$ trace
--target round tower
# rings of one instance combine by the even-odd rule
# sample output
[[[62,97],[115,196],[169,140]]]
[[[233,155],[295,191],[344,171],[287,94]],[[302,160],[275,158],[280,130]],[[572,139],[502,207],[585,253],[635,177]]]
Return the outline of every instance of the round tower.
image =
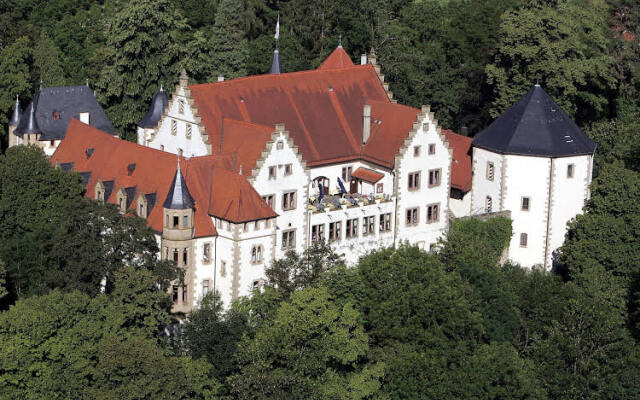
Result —
[[[17,128],[20,121],[21,113],[19,101],[19,98],[16,94],[16,100],[14,110],[12,114],[11,118],[9,122],[8,129],[9,147],[19,144],[19,140],[20,138],[16,135],[14,133]]]
[[[39,140],[41,132],[36,119],[36,111],[38,96],[36,96],[30,103],[28,107],[21,117],[17,126],[15,129],[14,133],[18,138],[18,144],[37,144]]]
[[[138,123],[137,133],[138,137],[138,144],[146,146],[148,141],[156,128],[164,112],[168,105],[168,97],[161,84],[159,91],[154,96],[151,102],[151,105],[147,113]]]

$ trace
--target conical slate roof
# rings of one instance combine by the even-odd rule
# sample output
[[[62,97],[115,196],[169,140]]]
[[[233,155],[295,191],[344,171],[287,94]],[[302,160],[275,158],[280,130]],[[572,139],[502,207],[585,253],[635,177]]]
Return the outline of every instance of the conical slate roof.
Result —
[[[177,170],[166,198],[163,204],[163,207],[169,209],[186,209],[194,207],[194,200],[190,194],[183,175],[182,175],[180,167],[179,158],[178,163]]]
[[[17,135],[40,133],[40,129],[36,120],[35,111],[36,106],[37,108],[38,94],[34,99],[29,105],[27,109],[21,118],[15,133]]]
[[[580,129],[571,119],[551,98],[539,85],[535,85],[532,89],[483,131],[476,135],[472,142],[473,146],[504,154],[522,155],[548,157],[562,157],[591,154],[595,152],[596,144],[583,133]]]
[[[145,116],[139,121],[137,125],[143,128],[155,128],[162,115],[168,104],[168,98],[162,87],[155,95],[152,100],[150,108]]]
[[[271,66],[269,70],[269,74],[279,74],[281,73],[281,69],[279,57],[279,53],[278,49],[275,49]]]
[[[20,121],[20,114],[21,114],[18,96],[16,96],[15,108],[8,126],[18,126],[18,125]]]

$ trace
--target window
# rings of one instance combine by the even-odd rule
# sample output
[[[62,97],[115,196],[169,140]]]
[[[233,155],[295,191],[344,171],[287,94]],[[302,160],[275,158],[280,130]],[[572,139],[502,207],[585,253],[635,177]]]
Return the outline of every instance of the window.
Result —
[[[427,223],[430,223],[439,221],[439,204],[432,204],[427,206]]]
[[[575,164],[571,164],[567,165],[567,178],[573,178],[574,176]]]
[[[211,251],[211,247],[210,243],[205,243],[203,247],[203,262],[207,263],[210,262]]]
[[[173,228],[178,228],[179,226],[179,217],[177,216],[173,216]]]
[[[120,212],[125,212],[126,210],[124,208],[124,201],[123,197],[121,197],[118,199],[119,207]]]
[[[261,245],[256,245],[258,246],[253,246],[251,252],[251,261],[253,264],[257,264],[262,262],[262,257],[263,249]]]
[[[408,189],[411,190],[416,190],[420,188],[420,172],[413,172],[408,175]]]
[[[432,143],[433,144],[429,144],[428,149],[428,154],[430,155],[434,155],[436,152],[436,145]]]
[[[188,251],[188,249],[186,248],[184,248],[182,254],[182,259],[183,265],[187,265],[188,261],[188,255],[187,257]]]
[[[180,99],[178,102],[178,111],[180,114],[184,114],[185,110],[185,104],[183,99]]]
[[[341,221],[337,221],[335,222],[329,223],[329,239],[330,241],[339,240],[341,239]]]
[[[254,224],[254,231],[258,231],[260,229],[259,226],[259,221],[255,221]]]
[[[292,173],[292,164],[285,164],[284,168],[285,168],[284,176],[285,174],[285,176],[293,174]]]
[[[363,219],[362,232],[363,236],[369,235],[374,233],[375,216],[366,216],[368,217],[363,217]]]
[[[268,178],[271,179],[276,179],[276,166],[270,166],[268,169]]]
[[[178,154],[179,156],[183,156],[183,150],[180,148],[178,148]]]
[[[50,140],[50,145],[52,148],[55,144],[55,141],[54,140]]]
[[[226,268],[226,261],[221,261],[220,272],[221,277],[226,277],[227,273]]]
[[[441,182],[441,169],[436,169],[432,170],[429,170],[429,187],[439,186]]]
[[[263,199],[273,210],[274,206],[274,195],[265,195],[267,196],[263,196]]]
[[[187,287],[186,285],[182,287],[182,303],[185,304],[188,302],[188,285]]]
[[[178,301],[178,287],[177,285],[173,285],[172,288],[172,299],[174,304],[176,304]]]
[[[54,110],[52,114],[53,120],[60,120],[61,116],[60,112],[56,110]]]
[[[352,168],[351,166],[349,167],[343,167],[342,170],[342,180],[345,182],[349,181],[351,178]]]
[[[284,144],[282,140],[279,140],[276,145],[277,150],[282,150],[284,146]]]
[[[176,134],[177,136],[177,121],[175,120],[171,120],[171,134],[175,136]]]
[[[376,193],[381,194],[379,193],[383,193],[383,183],[378,183],[376,186]]]
[[[411,208],[406,210],[406,225],[409,226],[414,226],[418,224],[418,208]]]
[[[262,280],[254,280],[252,283],[252,290],[256,291],[261,289],[264,283],[264,281]]]
[[[527,247],[528,241],[528,237],[527,233],[521,233],[520,236],[520,247]]]
[[[209,291],[209,281],[210,280],[206,279],[204,280],[203,281],[203,289],[202,287],[203,296],[207,294]]]
[[[530,198],[528,197],[522,197],[521,202],[521,210],[524,211],[529,211],[530,207]]]
[[[184,215],[186,216],[183,216],[183,227],[186,228],[189,226],[189,220],[188,216]]]
[[[487,180],[492,181],[494,180],[494,166],[493,162],[487,162],[486,171],[486,178]]]
[[[296,193],[295,191],[293,192],[287,192],[283,194],[283,196],[282,209],[286,211],[287,210],[291,210],[296,208]]]
[[[359,222],[357,218],[355,219],[350,219],[346,221],[346,238],[354,238],[358,236],[358,228]]]
[[[138,215],[143,218],[146,218],[145,207],[143,203],[139,204],[139,210]]]
[[[487,213],[491,213],[492,211],[492,200],[491,196],[487,196],[485,200],[485,212]]]
[[[164,145],[161,145],[160,148],[161,151],[164,151]]]
[[[284,231],[283,230],[282,237],[282,249],[291,249],[295,247],[295,229],[292,230]]]
[[[177,265],[178,261],[178,249],[174,249],[173,252],[173,260]]]
[[[192,124],[187,124],[186,129],[186,136],[189,140],[191,138],[192,134]]]
[[[382,232],[386,232],[391,230],[391,213],[388,213],[384,214],[380,214],[379,219],[379,231]]]
[[[414,157],[419,157],[421,152],[421,146],[414,146],[413,151],[414,149]]]
[[[312,225],[312,242],[315,242],[324,241],[325,228],[325,224],[320,224],[316,225]]]

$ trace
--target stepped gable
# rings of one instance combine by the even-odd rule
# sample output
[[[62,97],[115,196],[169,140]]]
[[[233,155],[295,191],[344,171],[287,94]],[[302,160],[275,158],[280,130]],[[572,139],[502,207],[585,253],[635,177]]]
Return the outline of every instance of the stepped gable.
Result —
[[[321,64],[316,70],[324,70],[345,68],[355,66],[351,59],[342,46],[338,46]]]
[[[451,169],[451,187],[466,192],[471,191],[472,181],[472,173],[471,154],[470,150],[472,139],[463,135],[458,134],[450,130],[443,129],[442,131],[453,150],[453,157]]]
[[[362,110],[366,101],[389,101],[385,91],[372,65],[363,65],[334,70],[317,70],[278,74],[269,74],[190,86],[192,94],[212,143],[219,143],[223,118],[255,123],[268,126],[284,123],[307,163],[311,166],[348,158],[356,159],[360,157],[360,147],[362,139]]]
[[[157,200],[166,199],[176,174],[176,155],[122,140],[76,120],[71,120],[65,138],[49,161],[54,165],[73,162],[73,170],[89,175],[86,185],[86,197],[93,198],[96,184],[99,180],[103,182],[113,181],[114,189],[105,202],[116,204],[116,193],[119,188],[136,187],[136,199],[130,204],[133,209],[137,208],[137,198],[139,194],[154,195]],[[194,237],[205,237],[217,234],[210,215],[237,223],[277,216],[245,178],[230,169],[230,160],[228,156],[206,156],[187,159],[180,157],[181,171],[194,203]],[[157,203],[151,210],[147,218],[148,225],[158,232],[163,231],[163,210]],[[219,196],[223,200],[240,195],[244,197],[235,201],[242,205],[242,210],[231,212],[221,206],[213,205],[209,202]],[[132,163],[136,164],[135,170],[129,176],[128,167]]]
[[[548,157],[561,157],[593,154],[596,147],[595,142],[588,138],[570,118],[539,85],[535,85],[531,90],[506,111],[487,128],[475,136],[473,140],[473,146],[502,154]]]
[[[91,89],[87,85],[65,86],[41,88],[32,101],[35,111],[36,122],[41,134],[40,141],[64,139],[68,125],[73,118],[78,119],[81,112],[88,112],[90,125],[110,134],[115,134],[115,129],[107,117],[104,111],[97,101]],[[21,136],[24,130],[20,128],[29,118],[28,109],[22,114],[19,128],[15,131],[16,135]]]

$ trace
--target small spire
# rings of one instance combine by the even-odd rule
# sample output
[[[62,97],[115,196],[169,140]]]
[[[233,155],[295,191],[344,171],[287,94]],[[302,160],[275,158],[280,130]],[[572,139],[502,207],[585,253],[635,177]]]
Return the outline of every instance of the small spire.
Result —
[[[161,92],[165,91],[163,89],[163,84],[161,81],[160,86],[160,92]]]
[[[18,126],[20,119],[21,109],[20,111],[19,98],[17,94],[16,96],[15,107],[11,119],[9,123],[9,126]]]
[[[168,209],[184,209],[193,208],[194,204],[193,198],[191,196],[181,171],[180,163],[180,159],[178,156],[177,165],[177,170],[163,206]]]
[[[43,81],[41,77],[40,82],[40,87],[39,87],[41,91],[43,88]]]
[[[89,78],[86,78],[86,86],[89,87]]]
[[[28,110],[27,120],[25,126],[18,126],[21,134],[27,133],[28,134],[37,133],[41,133],[40,132],[35,115],[35,105],[33,100],[29,105]]]
[[[281,73],[281,69],[279,57],[279,53],[278,49],[275,49],[271,66],[269,70],[269,74],[279,74]]]
[[[342,36],[340,33],[339,38],[339,45],[338,47],[342,48]]]

